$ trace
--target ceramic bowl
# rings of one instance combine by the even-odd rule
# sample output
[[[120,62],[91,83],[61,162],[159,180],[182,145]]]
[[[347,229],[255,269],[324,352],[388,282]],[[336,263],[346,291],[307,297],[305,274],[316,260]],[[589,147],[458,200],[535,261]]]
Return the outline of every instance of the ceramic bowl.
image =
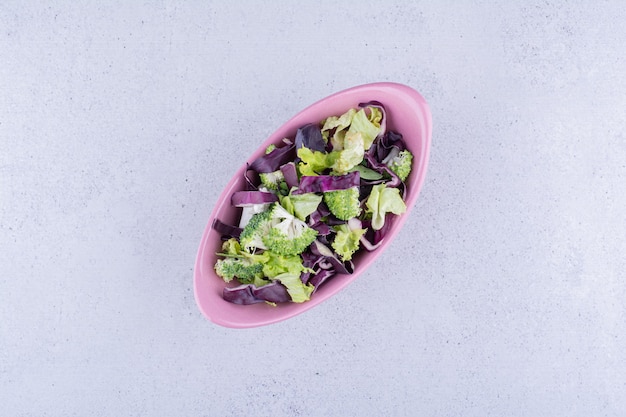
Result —
[[[194,270],[194,286],[195,298],[201,312],[214,323],[230,328],[247,328],[271,324],[287,319],[311,309],[339,292],[360,276],[376,259],[384,254],[385,250],[392,242],[409,216],[425,179],[431,141],[432,124],[430,110],[424,98],[415,90],[402,84],[383,82],[357,86],[338,92],[320,100],[299,112],[262,143],[246,160],[250,162],[261,156],[269,144],[277,144],[284,138],[293,138],[298,128],[308,123],[318,123],[329,116],[339,115],[363,102],[378,101],[385,106],[387,117],[387,129],[396,131],[402,134],[408,149],[414,154],[413,169],[406,182],[408,191],[405,200],[407,212],[400,216],[395,216],[393,224],[382,244],[373,252],[361,251],[354,259],[355,269],[352,275],[337,275],[325,283],[314,293],[309,301],[302,303],[286,303],[273,306],[263,303],[248,305],[236,305],[223,300],[222,292],[227,284],[215,273],[214,267],[221,244],[220,234],[212,229],[213,220],[217,218],[226,223],[234,224],[238,223],[238,210],[230,206],[230,198],[234,191],[243,190],[245,186],[243,174],[247,164],[242,165],[235,173],[222,192],[211,214],[201,239]]]

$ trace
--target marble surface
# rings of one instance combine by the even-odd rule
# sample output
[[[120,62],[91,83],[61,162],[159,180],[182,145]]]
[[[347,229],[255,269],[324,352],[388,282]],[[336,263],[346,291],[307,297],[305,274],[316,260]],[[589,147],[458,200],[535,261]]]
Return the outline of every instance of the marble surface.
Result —
[[[623,2],[582,2],[420,2],[354,1],[334,2],[168,1],[150,2],[1,2],[0,13],[0,402],[5,416],[617,416],[626,410],[626,192],[626,29]],[[246,330],[224,329],[206,320],[196,307],[192,286],[193,266],[200,237],[219,191],[258,143],[301,108],[337,90],[374,81],[393,81],[409,85],[424,94],[433,112],[433,143],[428,177],[414,211],[386,256],[335,298],[296,318],[270,326]]]

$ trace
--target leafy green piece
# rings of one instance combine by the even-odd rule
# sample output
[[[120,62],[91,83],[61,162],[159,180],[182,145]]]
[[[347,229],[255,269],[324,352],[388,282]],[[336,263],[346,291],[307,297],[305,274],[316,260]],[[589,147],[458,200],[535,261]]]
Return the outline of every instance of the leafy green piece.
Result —
[[[297,154],[301,161],[298,166],[301,175],[311,176],[318,175],[327,169],[333,166],[339,155],[336,153],[330,153],[315,151],[303,146],[297,150]]]
[[[369,110],[368,120],[379,129],[381,127],[381,123],[384,117],[380,107],[374,106],[369,106],[365,108]]]
[[[323,125],[321,130],[323,136],[326,141],[330,140],[334,150],[339,151],[345,148],[344,142],[346,137],[356,133],[360,132],[364,141],[364,149],[369,149],[377,136],[380,132],[380,126],[383,116],[382,111],[377,107],[369,106],[358,111],[353,108],[339,116],[332,116],[325,119],[322,123]],[[332,136],[329,134],[334,130]]]
[[[330,154],[335,154],[337,155],[333,164],[331,167],[334,174],[345,174],[363,161],[365,151],[363,134],[360,132],[354,132],[348,131],[345,136],[342,149],[338,151],[336,150],[331,151]]]
[[[287,273],[298,274],[298,276],[303,272],[308,270],[308,268],[304,267],[302,259],[299,255],[286,256],[277,254],[267,250],[265,253],[268,258],[263,267],[263,273],[267,278],[273,279],[280,274]]]
[[[359,229],[352,229],[346,224],[342,224],[334,227],[336,235],[331,245],[335,251],[341,258],[343,262],[351,260],[354,253],[359,249],[360,239],[365,233],[367,229],[357,228]]]
[[[360,110],[354,115],[349,128],[345,136],[346,138],[353,134],[360,133],[362,137],[365,150],[369,149],[380,131],[380,120],[382,116],[379,109],[374,107],[368,107],[370,110],[370,116],[367,115],[364,108]],[[377,117],[377,111],[380,116],[380,118]],[[373,120],[369,120],[371,116]],[[376,119],[379,122],[376,124]]]
[[[305,163],[309,165],[303,169],[321,173],[325,169],[332,168],[334,174],[343,174],[349,171],[362,162],[365,150],[369,149],[380,131],[380,123],[382,119],[382,112],[376,107],[370,107],[358,110],[351,109],[338,117],[334,116],[328,118],[323,121],[322,132],[323,137],[332,144],[332,149],[325,158],[320,155],[316,161],[319,165],[314,165],[312,160]],[[332,131],[332,137],[328,137]]]
[[[406,210],[406,206],[400,194],[400,190],[398,188],[388,187],[384,184],[378,184],[373,187],[369,196],[365,203],[368,211],[372,216],[372,228],[375,230],[380,230],[384,225],[386,213],[390,212],[397,215],[404,213]]]
[[[369,180],[379,180],[383,178],[382,174],[376,171],[361,164],[359,164],[350,169],[349,172],[358,171],[359,171],[361,180],[362,179]]]
[[[292,191],[286,196],[280,197],[280,203],[287,211],[294,215],[299,219],[304,221],[312,213],[316,211],[323,198],[322,196],[315,193],[292,194]]]
[[[312,176],[319,175],[328,169],[331,169],[333,174],[338,175],[344,174],[348,172],[363,161],[364,155],[364,144],[362,135],[358,132],[346,136],[341,150],[335,150],[328,152],[314,151],[305,147],[301,147],[297,152],[298,156],[302,161],[297,165],[301,175],[306,176]]]
[[[293,302],[297,303],[301,303],[309,300],[310,296],[314,289],[313,285],[309,284],[304,284],[300,278],[300,274],[298,273],[296,274],[287,272],[289,273],[278,274],[274,279],[279,280],[281,284],[285,286]]]
[[[357,111],[356,109],[352,108],[340,116],[331,116],[324,120],[321,132],[327,143],[329,138],[334,150],[339,150],[343,149],[343,143],[346,132],[351,123],[353,118]],[[332,129],[335,129],[332,137],[328,137]]]

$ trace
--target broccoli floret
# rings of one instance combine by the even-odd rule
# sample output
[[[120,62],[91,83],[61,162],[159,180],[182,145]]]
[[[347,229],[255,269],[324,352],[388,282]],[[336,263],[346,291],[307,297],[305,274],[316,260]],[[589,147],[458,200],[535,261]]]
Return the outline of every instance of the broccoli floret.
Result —
[[[405,181],[411,171],[412,167],[413,154],[409,151],[405,149],[401,151],[395,156],[385,162],[390,169],[403,181]]]
[[[315,229],[310,228],[306,223],[287,212],[280,204],[274,203],[270,210],[270,220],[271,227],[262,234],[262,241],[268,250],[277,254],[287,256],[300,254],[314,241],[318,233]]]
[[[236,238],[231,238],[223,242],[222,247],[222,251],[220,254],[224,256],[238,256],[241,252],[241,246],[239,242]]]
[[[259,177],[261,182],[261,185],[265,187],[270,191],[279,192],[286,194],[287,190],[287,185],[285,181],[284,175],[281,170],[276,170],[278,171],[267,173],[259,173]]]
[[[278,203],[272,203],[266,211],[254,215],[243,230],[240,236],[241,247],[246,250],[255,249],[259,249],[268,250],[280,255],[296,255],[302,253],[315,239],[317,235],[317,231],[311,228],[304,222],[288,212]]]
[[[263,268],[263,264],[244,257],[240,258],[228,257],[227,258],[218,260],[215,265],[215,270],[218,276],[222,277],[224,281],[229,282],[234,278],[235,278],[243,284],[254,283],[256,280],[264,278]]]
[[[239,240],[242,248],[249,250],[257,248],[258,249],[267,249],[267,246],[263,242],[263,238],[269,231],[273,225],[271,218],[272,216],[271,205],[267,210],[253,215],[241,232]]]
[[[292,220],[287,220],[272,228],[268,235],[263,239],[269,248],[269,250],[278,254],[287,256],[301,254],[314,241],[317,236],[317,231],[309,227],[303,222],[295,218]]]
[[[272,191],[277,192],[280,190],[283,190],[287,188],[282,171],[276,170],[277,171],[266,173],[258,173],[261,181],[261,185]],[[265,154],[269,154],[273,152],[277,148],[275,144],[271,144],[265,149]]]
[[[352,187],[344,190],[328,191],[323,194],[324,201],[333,215],[342,220],[348,220],[361,214],[361,208],[359,198],[359,191],[358,187]]]
[[[234,237],[222,243],[222,252],[216,255],[224,257],[224,259],[219,259],[214,266],[214,268],[218,276],[222,277],[224,281],[229,282],[235,278],[243,284],[255,283],[256,284],[262,284],[265,275],[263,271],[264,265],[269,258],[269,254],[256,255],[242,250],[240,243]]]

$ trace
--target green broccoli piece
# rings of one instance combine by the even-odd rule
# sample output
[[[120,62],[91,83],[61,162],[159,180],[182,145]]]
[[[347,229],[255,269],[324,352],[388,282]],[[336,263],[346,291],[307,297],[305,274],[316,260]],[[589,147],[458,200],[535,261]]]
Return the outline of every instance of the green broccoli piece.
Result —
[[[267,188],[268,190],[285,194],[288,192],[287,187],[285,180],[284,175],[281,170],[276,170],[278,171],[267,173],[259,173],[259,177],[261,182],[261,185]]]
[[[362,211],[359,199],[359,191],[358,187],[352,187],[344,190],[328,191],[323,194],[324,201],[333,215],[342,220],[348,220],[355,217],[358,217]]]
[[[263,249],[268,249],[266,245],[263,242],[263,238],[269,231],[273,225],[271,208],[271,205],[268,209],[262,212],[254,214],[243,229],[240,235],[239,240],[241,247],[246,250]]]
[[[218,260],[215,265],[215,270],[218,276],[222,277],[225,282],[230,282],[234,277],[243,284],[255,283],[258,280],[264,278],[263,268],[263,264],[244,257],[240,258],[228,257],[227,258]]]
[[[405,149],[401,151],[395,156],[394,156],[385,162],[389,169],[395,173],[402,181],[405,181],[411,171],[412,167],[413,154],[409,151]]]
[[[272,203],[266,211],[253,215],[249,222],[244,228],[239,239],[242,248],[246,250],[257,249],[269,250],[279,255],[283,255],[287,256],[300,254],[314,241],[317,236],[317,231],[311,228],[303,221],[297,218],[289,212],[278,203]]]
[[[235,278],[243,284],[255,283],[256,284],[263,284],[263,280],[265,276],[263,271],[264,265],[269,258],[269,254],[256,255],[243,250],[239,242],[233,237],[222,244],[222,252],[216,255],[221,256],[225,259],[218,259],[214,267],[218,276],[222,277],[224,281],[229,282]]]
[[[287,256],[300,254],[314,241],[317,236],[318,232],[310,227],[304,222],[291,214],[278,203],[273,203],[269,210],[270,221],[271,227],[262,234],[261,238],[263,243],[268,250],[277,254]]]
[[[239,241],[235,238],[231,238],[223,242],[222,247],[222,251],[220,254],[224,256],[230,256],[228,255],[236,256],[240,254],[241,252],[241,246]]]

